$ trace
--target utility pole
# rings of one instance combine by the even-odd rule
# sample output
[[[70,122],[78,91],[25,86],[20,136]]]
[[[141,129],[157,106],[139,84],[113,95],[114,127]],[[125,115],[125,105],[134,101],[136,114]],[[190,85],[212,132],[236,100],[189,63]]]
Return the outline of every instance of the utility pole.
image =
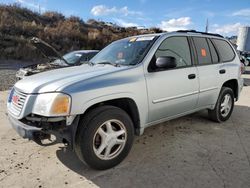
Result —
[[[208,19],[207,18],[206,23],[205,32],[208,33],[209,25]]]
[[[41,7],[39,3],[38,7],[39,5],[39,14],[41,14]]]

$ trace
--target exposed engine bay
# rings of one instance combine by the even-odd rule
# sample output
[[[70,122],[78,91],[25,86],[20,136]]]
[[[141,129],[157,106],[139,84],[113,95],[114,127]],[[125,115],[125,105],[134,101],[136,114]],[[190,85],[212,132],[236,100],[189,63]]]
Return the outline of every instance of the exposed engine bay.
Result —
[[[43,64],[37,64],[22,68],[17,71],[16,76],[19,80],[24,78],[26,76],[31,76],[31,75],[46,71],[59,68],[65,67],[67,67],[62,65],[49,63],[45,63]]]
[[[71,52],[64,55],[63,56],[58,52],[51,46],[45,42],[38,38],[34,37],[29,41],[31,45],[38,49],[48,60],[46,63],[35,64],[31,65],[21,68],[17,71],[16,76],[17,80],[20,80],[27,76],[31,76],[31,75],[47,71],[54,69],[62,68],[72,66],[77,66],[82,64],[83,63],[88,61],[93,57],[100,51],[96,50],[80,50]]]

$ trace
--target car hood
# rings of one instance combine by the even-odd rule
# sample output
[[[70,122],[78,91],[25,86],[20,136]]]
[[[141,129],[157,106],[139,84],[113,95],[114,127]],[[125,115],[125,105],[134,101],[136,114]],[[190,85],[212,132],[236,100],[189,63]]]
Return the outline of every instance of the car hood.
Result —
[[[34,37],[31,40],[30,38],[30,43],[35,47],[46,57],[52,62],[54,61],[52,60],[60,59],[66,63],[67,64],[69,63],[61,56],[59,52],[58,52],[51,46],[47,43],[38,38]]]
[[[68,86],[73,83],[86,80],[105,74],[109,74],[123,69],[127,69],[128,67],[126,66],[116,67],[109,65],[96,65],[92,66],[87,64],[85,65],[77,66],[58,69],[40,73],[25,78],[17,82],[14,87],[22,92],[29,94],[41,93],[59,91],[63,88]]]

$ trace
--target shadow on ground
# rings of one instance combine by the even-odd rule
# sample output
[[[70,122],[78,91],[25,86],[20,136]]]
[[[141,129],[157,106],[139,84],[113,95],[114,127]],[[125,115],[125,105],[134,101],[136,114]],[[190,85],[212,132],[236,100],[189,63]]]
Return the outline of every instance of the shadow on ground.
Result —
[[[244,86],[250,86],[250,79],[248,78],[244,78]]]
[[[243,73],[246,74],[250,74],[250,70],[247,70]],[[248,67],[247,69],[249,69]]]
[[[104,171],[96,171],[83,164],[71,150],[67,148],[60,148],[56,153],[59,160],[66,166],[73,171],[85,177],[101,187],[129,187],[133,184],[133,187],[164,187],[168,186],[173,187],[209,187],[249,187],[250,181],[250,160],[249,162],[250,149],[249,145],[250,141],[250,122],[249,118],[250,110],[248,106],[235,106],[234,112],[232,116],[227,122],[220,124],[212,122],[208,119],[206,111],[200,112],[148,128],[142,136],[136,138],[132,149],[128,157],[119,165],[112,169]]]

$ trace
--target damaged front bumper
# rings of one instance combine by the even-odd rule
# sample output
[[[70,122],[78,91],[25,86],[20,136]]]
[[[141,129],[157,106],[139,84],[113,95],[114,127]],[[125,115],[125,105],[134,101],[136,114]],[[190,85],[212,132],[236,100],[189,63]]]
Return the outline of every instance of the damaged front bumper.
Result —
[[[22,138],[26,138],[32,140],[34,139],[34,134],[40,132],[41,132],[42,128],[39,128],[31,126],[28,125],[23,123],[17,119],[15,119],[12,115],[8,114],[8,117],[9,121],[11,124],[13,128]]]
[[[24,121],[16,119],[15,117],[10,114],[8,114],[8,118],[11,125],[16,132],[23,138],[35,141],[38,144],[46,146],[47,145],[42,144],[42,139],[46,139],[49,135],[54,135],[56,139],[54,142],[59,143],[67,143],[73,150],[75,143],[74,145],[75,135],[76,131],[80,116],[76,116],[73,120],[72,118],[69,125],[69,120],[64,119],[64,120],[57,118],[58,119],[51,118],[53,119],[47,118],[35,118],[31,120],[33,121],[28,120]],[[56,126],[55,123],[59,123]],[[39,124],[39,127],[36,125]],[[30,118],[25,118],[28,119]],[[61,124],[60,126],[58,125]]]

